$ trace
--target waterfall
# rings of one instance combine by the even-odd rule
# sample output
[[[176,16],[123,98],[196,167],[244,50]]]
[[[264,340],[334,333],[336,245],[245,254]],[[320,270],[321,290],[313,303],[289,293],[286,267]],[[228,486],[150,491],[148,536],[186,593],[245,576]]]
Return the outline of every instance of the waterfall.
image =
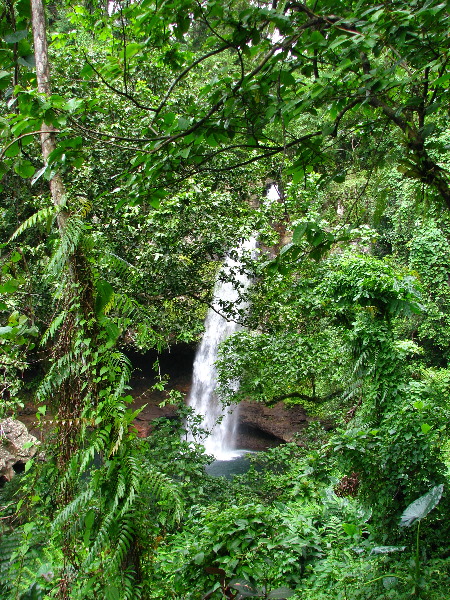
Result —
[[[193,378],[191,391],[188,401],[188,405],[193,408],[195,413],[203,416],[203,427],[212,433],[203,441],[207,453],[213,455],[220,460],[230,459],[239,454],[235,448],[235,438],[238,419],[238,405],[223,407],[215,392],[217,381],[217,371],[215,365],[218,355],[219,344],[230,335],[240,329],[240,325],[233,320],[228,320],[222,316],[225,305],[233,308],[234,319],[239,319],[239,314],[246,310],[246,303],[239,301],[240,295],[247,290],[251,282],[249,278],[245,273],[241,273],[242,265],[239,259],[235,260],[228,256],[220,272],[215,285],[212,306],[209,310],[205,322],[205,332],[196,354],[193,369]],[[245,251],[253,251],[256,246],[256,239],[252,238],[242,244],[238,251],[238,257]],[[229,281],[231,274],[233,282]],[[220,424],[216,422],[221,418]]]

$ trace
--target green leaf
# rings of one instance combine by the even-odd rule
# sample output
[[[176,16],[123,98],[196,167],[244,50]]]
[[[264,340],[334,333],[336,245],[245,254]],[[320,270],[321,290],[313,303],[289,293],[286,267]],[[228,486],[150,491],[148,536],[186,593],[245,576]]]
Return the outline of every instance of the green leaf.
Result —
[[[80,76],[84,79],[89,79],[95,75],[95,73],[93,69],[89,64],[85,64],[83,68],[81,69]]]
[[[201,564],[203,561],[205,556],[204,552],[199,552],[194,556],[194,560],[195,564]]]
[[[356,535],[360,533],[360,528],[354,524],[348,523],[344,523],[343,522],[342,527],[347,535],[351,536]]]
[[[0,293],[6,294],[15,292],[18,289],[19,285],[19,281],[13,279],[8,281],[1,285],[0,286]]]
[[[229,587],[237,589],[242,597],[260,597],[261,595],[258,590],[251,585],[247,580],[241,579],[234,579],[229,583]]]
[[[4,41],[9,44],[14,44],[27,37],[28,31],[26,30],[20,30],[13,33],[4,36]]]
[[[4,156],[9,157],[9,158],[17,156],[21,151],[18,142],[15,142],[5,151]]]
[[[95,516],[95,511],[91,508],[87,513],[84,520],[85,525],[85,529],[83,537],[83,539],[85,547],[89,547],[90,536],[93,524],[94,524]]]
[[[14,171],[20,176],[24,178],[29,178],[33,176],[35,172],[35,168],[32,163],[28,160],[21,160],[16,163],[14,167]]]
[[[295,592],[291,589],[284,587],[283,587],[272,590],[267,596],[268,599],[278,600],[282,600],[286,598],[289,598],[294,595]]]
[[[126,47],[126,58],[129,59],[136,55],[142,49],[143,45],[144,44],[136,43],[129,43]]]
[[[323,45],[327,42],[326,41],[324,37],[318,30],[315,30],[310,34],[309,39],[314,43],[319,45]]]
[[[11,73],[3,70],[1,71],[0,72],[0,90],[5,90],[3,89],[7,88],[10,83],[11,79]]]
[[[73,98],[69,100],[68,100],[66,104],[65,105],[66,110],[70,112],[74,112],[77,109],[82,105],[84,101],[80,99]]]
[[[447,73],[435,80],[434,84],[440,85],[441,84],[445,83],[450,80],[450,73]]]
[[[294,229],[293,236],[292,240],[294,244],[298,244],[300,243],[302,238],[306,232],[310,225],[310,223],[306,222],[299,225]]]
[[[120,600],[121,596],[119,590],[113,585],[108,585],[105,589],[104,591],[105,595],[105,600]]]
[[[29,68],[35,68],[36,65],[35,60],[35,56],[32,54],[24,56],[18,58],[18,63],[23,66]]]
[[[295,78],[290,72],[286,71],[282,71],[279,75],[280,81],[283,85],[291,86],[296,84],[296,80]]]
[[[114,295],[114,291],[110,283],[109,283],[103,279],[99,279],[96,284],[97,292],[97,296],[95,300],[95,311],[97,315],[101,313]]]
[[[428,515],[430,511],[434,509],[440,501],[441,499],[444,487],[442,483],[434,487],[426,494],[422,496],[410,504],[405,510],[401,516],[399,525],[403,527],[409,527],[417,521],[419,521]]]
[[[422,433],[427,434],[432,428],[433,427],[426,423],[422,423],[421,426]]]

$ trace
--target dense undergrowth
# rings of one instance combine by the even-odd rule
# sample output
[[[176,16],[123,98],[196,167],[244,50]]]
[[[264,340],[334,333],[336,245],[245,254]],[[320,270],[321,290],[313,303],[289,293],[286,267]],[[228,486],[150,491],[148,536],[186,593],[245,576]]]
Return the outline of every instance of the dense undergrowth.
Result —
[[[27,462],[26,471],[0,489],[0,600],[189,600],[260,598],[308,600],[440,599],[448,597],[450,532],[448,523],[450,347],[449,19],[448,5],[440,0],[355,1],[205,0],[38,2],[0,0],[0,179],[0,417],[17,414],[31,389],[39,416],[52,413],[55,429],[42,448],[46,459]],[[327,421],[327,432],[314,423],[293,443],[257,455],[249,472],[231,481],[207,476],[199,422],[182,409],[179,421],[161,421],[149,440],[136,438],[127,393],[132,368],[123,351],[164,350],[179,342],[198,342],[218,267],[226,253],[256,233],[262,250],[257,257],[245,255],[242,267],[255,283],[240,299],[252,308],[248,315],[223,304],[224,314],[246,326],[221,347],[219,387],[225,402],[250,399],[266,403],[302,403],[312,421]],[[199,444],[187,443],[183,422],[193,428]],[[270,185],[278,189],[277,199],[268,198]]]
[[[74,599],[105,598],[188,599],[238,597],[308,599],[406,599],[412,596],[432,600],[445,596],[450,564],[447,542],[449,531],[447,519],[448,501],[440,485],[430,489],[435,497],[416,508],[412,527],[400,527],[400,517],[407,507],[405,501],[393,497],[389,520],[380,518],[380,508],[387,500],[374,494],[358,495],[361,475],[350,477],[337,447],[345,435],[325,432],[318,423],[313,423],[303,444],[289,443],[252,456],[250,471],[231,480],[209,476],[203,469],[212,459],[204,454],[200,446],[184,441],[182,421],[161,419],[152,438],[133,440],[127,456],[121,456],[122,470],[106,459],[102,465],[90,465],[69,506],[56,514],[51,505],[50,465],[17,477],[0,491],[4,510],[0,559],[2,599],[42,599],[55,597],[62,573]],[[76,561],[69,567],[61,549],[69,532],[76,538]],[[15,493],[27,494],[15,513]],[[118,557],[120,543],[126,551]],[[134,493],[124,491],[127,486],[133,487]],[[107,520],[113,513],[117,521]],[[101,542],[102,536],[108,538],[107,544]],[[115,485],[116,497],[110,500]],[[198,423],[193,425],[199,436]]]

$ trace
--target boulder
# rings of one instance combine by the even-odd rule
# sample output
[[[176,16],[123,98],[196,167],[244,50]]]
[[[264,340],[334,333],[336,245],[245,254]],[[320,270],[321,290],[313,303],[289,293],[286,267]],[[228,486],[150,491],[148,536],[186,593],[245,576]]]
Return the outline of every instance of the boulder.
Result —
[[[0,420],[0,483],[11,480],[15,473],[23,471],[26,463],[36,454],[40,443],[37,438],[29,433],[25,425],[20,421],[10,418]]]

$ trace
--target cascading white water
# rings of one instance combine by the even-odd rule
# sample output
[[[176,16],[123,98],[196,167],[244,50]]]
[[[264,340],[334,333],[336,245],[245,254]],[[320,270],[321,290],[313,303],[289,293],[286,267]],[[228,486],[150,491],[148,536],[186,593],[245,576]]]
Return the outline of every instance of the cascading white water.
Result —
[[[230,335],[238,330],[241,326],[234,320],[228,320],[222,316],[224,311],[223,306],[232,306],[234,315],[245,311],[246,305],[240,300],[240,296],[249,286],[251,282],[249,278],[245,273],[241,273],[242,267],[241,262],[228,257],[220,273],[215,286],[212,306],[209,310],[205,322],[205,332],[195,358],[193,370],[193,379],[191,391],[188,401],[188,405],[193,408],[196,414],[203,415],[203,427],[212,433],[203,442],[207,453],[214,455],[217,460],[229,460],[240,454],[235,448],[235,438],[238,415],[238,406],[223,407],[215,392],[217,381],[217,371],[215,365],[217,359],[219,344]],[[256,239],[252,238],[242,244],[238,251],[238,255],[246,251],[253,251],[256,246]],[[229,281],[232,274],[233,282]]]

